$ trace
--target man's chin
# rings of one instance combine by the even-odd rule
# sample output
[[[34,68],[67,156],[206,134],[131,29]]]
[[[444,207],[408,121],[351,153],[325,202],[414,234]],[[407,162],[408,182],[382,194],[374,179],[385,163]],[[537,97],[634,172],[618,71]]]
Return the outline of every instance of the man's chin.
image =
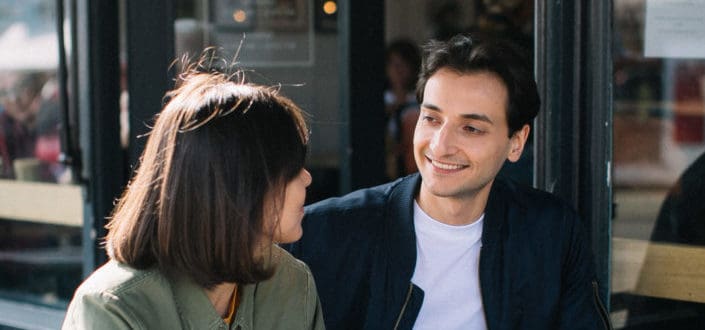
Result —
[[[425,189],[427,193],[436,197],[446,198],[455,196],[461,193],[463,191],[458,187],[452,187],[447,184],[444,184],[440,182],[435,182],[423,182],[422,189]]]
[[[426,182],[422,181],[422,188],[430,195],[440,198],[472,198],[492,185],[491,182],[475,187],[467,185],[456,184],[459,182],[440,182],[436,180],[428,180],[431,182]]]

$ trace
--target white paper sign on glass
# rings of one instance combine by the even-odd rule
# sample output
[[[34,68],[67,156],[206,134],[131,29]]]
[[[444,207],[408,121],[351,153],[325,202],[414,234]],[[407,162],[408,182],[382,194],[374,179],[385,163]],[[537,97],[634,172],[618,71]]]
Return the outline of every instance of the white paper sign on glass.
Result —
[[[701,0],[647,0],[644,39],[644,57],[689,58],[705,58],[705,1]]]

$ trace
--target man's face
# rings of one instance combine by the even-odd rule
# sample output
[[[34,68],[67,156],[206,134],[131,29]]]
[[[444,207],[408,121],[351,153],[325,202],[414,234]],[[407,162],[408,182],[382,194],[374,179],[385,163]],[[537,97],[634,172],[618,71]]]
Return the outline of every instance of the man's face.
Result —
[[[518,161],[529,131],[528,125],[518,131],[510,138],[506,115],[508,93],[502,81],[494,74],[483,72],[461,74],[444,68],[432,75],[425,85],[423,103],[414,136],[414,156],[423,179],[421,188],[428,196],[455,198],[474,198],[479,193],[488,194],[492,182],[506,159]]]

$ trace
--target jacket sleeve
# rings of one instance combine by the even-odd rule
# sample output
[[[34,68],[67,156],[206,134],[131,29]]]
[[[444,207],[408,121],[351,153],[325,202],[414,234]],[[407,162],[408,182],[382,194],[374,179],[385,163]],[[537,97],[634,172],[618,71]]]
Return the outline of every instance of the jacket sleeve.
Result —
[[[140,329],[145,328],[128,320],[135,318],[130,316],[128,310],[120,306],[119,301],[116,297],[108,293],[99,293],[83,294],[77,293],[69,307],[61,329]]]
[[[594,259],[587,239],[586,232],[577,216],[572,215],[573,219],[568,219],[568,243],[563,266],[563,279],[560,311],[559,329],[612,329],[608,315],[603,303],[600,298],[595,273]]]

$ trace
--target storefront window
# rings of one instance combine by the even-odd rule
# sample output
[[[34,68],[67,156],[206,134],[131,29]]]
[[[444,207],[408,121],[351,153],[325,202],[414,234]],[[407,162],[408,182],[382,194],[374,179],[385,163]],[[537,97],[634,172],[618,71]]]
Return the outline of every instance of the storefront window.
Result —
[[[695,1],[618,0],[614,2],[614,192],[617,213],[613,223],[612,294],[612,318],[617,328],[640,329],[682,329],[701,328],[705,321],[705,187],[705,52],[702,36],[705,30],[702,20],[705,4]]]
[[[248,79],[254,82],[279,87],[283,94],[291,98],[308,113],[310,129],[312,133],[307,167],[314,177],[313,184],[309,189],[308,202],[339,194],[341,136],[347,127],[346,117],[341,114],[339,96],[339,55],[337,23],[338,1],[309,0],[275,1],[202,0],[198,1],[177,1],[177,18],[175,22],[175,57],[199,55],[205,47],[216,47],[226,59],[233,58],[239,67],[248,71]]]
[[[64,307],[81,279],[81,250],[82,200],[80,187],[71,184],[73,177],[71,170],[60,161],[62,152],[61,137],[63,133],[57,73],[59,48],[57,38],[56,1],[49,0],[0,1],[0,299],[18,300],[52,306]]]

